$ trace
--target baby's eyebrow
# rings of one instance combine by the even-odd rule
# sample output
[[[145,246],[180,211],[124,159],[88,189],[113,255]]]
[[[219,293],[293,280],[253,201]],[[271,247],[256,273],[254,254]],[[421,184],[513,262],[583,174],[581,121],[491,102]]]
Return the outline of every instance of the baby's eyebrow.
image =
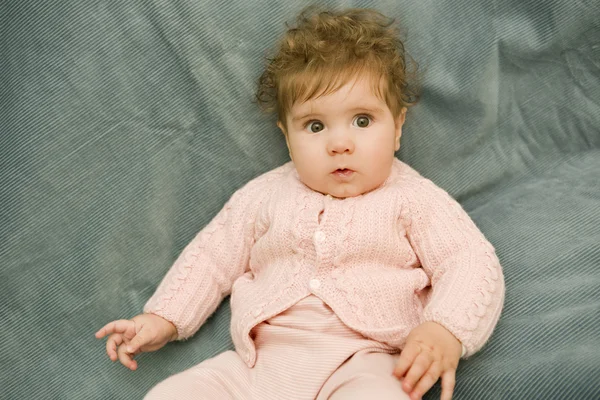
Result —
[[[316,113],[306,113],[308,114],[303,114],[299,116],[292,117],[293,122],[294,121],[297,121],[302,120],[308,117],[316,116],[320,116],[320,114]]]
[[[357,112],[362,111],[368,112],[376,114],[378,113],[382,113],[383,111],[381,108],[377,107],[372,107],[366,106],[364,107],[355,107],[349,110],[349,112],[353,113]]]
[[[350,113],[363,112],[368,112],[374,114],[382,113],[383,111],[382,109],[378,107],[365,106],[361,106],[359,107],[355,107],[347,111]],[[307,113],[305,114],[300,114],[302,115],[292,117],[292,121],[297,121],[302,120],[309,117],[318,117],[322,115],[318,113]]]

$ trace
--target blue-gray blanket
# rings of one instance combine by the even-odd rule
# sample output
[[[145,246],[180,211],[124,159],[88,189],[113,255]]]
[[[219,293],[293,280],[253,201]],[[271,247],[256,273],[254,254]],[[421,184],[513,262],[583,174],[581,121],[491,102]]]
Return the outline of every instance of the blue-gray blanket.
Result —
[[[306,1],[143,0],[55,2],[4,0],[0,4],[0,395],[1,399],[136,399],[159,381],[231,347],[227,301],[194,338],[139,357],[139,369],[135,373],[110,362],[93,332],[110,320],[137,315],[180,251],[244,182],[287,161],[287,151],[273,116],[264,116],[252,101],[255,82],[275,41]],[[408,52],[420,63],[423,74],[423,101],[409,112],[399,157],[456,197],[496,248],[506,276],[507,291],[504,312],[491,341],[477,354],[459,364],[455,399],[600,399],[600,3],[596,0],[495,0],[345,1],[326,1],[327,5],[374,7],[398,20],[404,30]],[[425,398],[440,398],[437,384]]]

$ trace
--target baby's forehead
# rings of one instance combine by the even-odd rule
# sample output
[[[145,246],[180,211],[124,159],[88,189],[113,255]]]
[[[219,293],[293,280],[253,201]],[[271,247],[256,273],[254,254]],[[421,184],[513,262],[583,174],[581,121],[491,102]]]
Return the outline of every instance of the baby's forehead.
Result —
[[[325,111],[330,110],[334,111],[349,110],[366,110],[379,111],[386,106],[385,100],[382,95],[381,91],[376,90],[368,80],[360,80],[356,80],[347,82],[335,90],[323,90],[306,99],[297,99],[292,106],[292,113],[295,114],[299,112],[315,112],[321,110]]]

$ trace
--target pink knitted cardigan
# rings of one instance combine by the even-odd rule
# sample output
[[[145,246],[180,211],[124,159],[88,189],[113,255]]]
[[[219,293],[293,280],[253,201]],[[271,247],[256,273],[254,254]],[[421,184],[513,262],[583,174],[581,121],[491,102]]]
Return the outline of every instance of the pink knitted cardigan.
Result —
[[[480,349],[490,336],[499,318],[504,298],[504,281],[500,265],[493,248],[460,205],[445,192],[406,164],[396,159],[386,182],[375,190],[356,197],[338,199],[313,191],[301,182],[292,162],[259,176],[237,191],[218,214],[185,248],[145,306],[144,311],[162,316],[177,327],[179,339],[185,339],[194,334],[227,295],[231,293],[231,334],[236,349],[250,367],[254,365],[256,354],[250,331],[259,323],[285,310],[310,294],[316,295],[329,305],[346,325],[368,337],[401,349],[411,329],[426,321],[434,321],[444,326],[460,340],[468,356]]]

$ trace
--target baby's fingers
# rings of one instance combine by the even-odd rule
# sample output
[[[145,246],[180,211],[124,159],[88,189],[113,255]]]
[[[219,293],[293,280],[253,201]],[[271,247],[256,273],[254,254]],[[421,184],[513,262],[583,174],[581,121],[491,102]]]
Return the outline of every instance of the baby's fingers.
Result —
[[[107,324],[95,333],[95,337],[99,339],[107,335],[115,333],[126,333],[133,337],[132,333],[135,334],[135,326],[134,322],[130,320],[126,320],[122,319],[123,320],[119,320],[113,321]]]
[[[126,347],[127,346],[122,345],[118,347],[118,357],[121,364],[128,368],[132,370],[136,370],[137,368],[137,363],[133,358],[133,354],[127,352]]]
[[[455,369],[450,369],[443,373],[441,386],[442,386],[441,400],[451,400],[453,392],[455,385]]]
[[[110,335],[106,343],[106,350],[109,357],[113,362],[117,360],[118,357],[117,352],[117,347],[121,345],[123,343],[123,339],[122,335],[117,333],[118,334],[114,334]]]
[[[411,342],[410,341],[402,351],[394,371],[394,375],[399,378],[403,377],[421,351],[419,346]]]
[[[441,363],[438,361],[434,361],[432,365],[422,377],[411,394],[410,395],[411,399],[419,399],[436,383],[439,378],[442,371]]]
[[[408,372],[405,377],[402,385],[404,390],[408,393],[412,392],[415,385],[420,379],[423,375],[430,367],[432,365],[433,361],[432,355],[428,352],[421,352],[418,356]]]
[[[151,342],[153,338],[151,333],[149,329],[142,328],[132,339],[126,348],[127,352],[135,354],[140,348],[146,344]]]

